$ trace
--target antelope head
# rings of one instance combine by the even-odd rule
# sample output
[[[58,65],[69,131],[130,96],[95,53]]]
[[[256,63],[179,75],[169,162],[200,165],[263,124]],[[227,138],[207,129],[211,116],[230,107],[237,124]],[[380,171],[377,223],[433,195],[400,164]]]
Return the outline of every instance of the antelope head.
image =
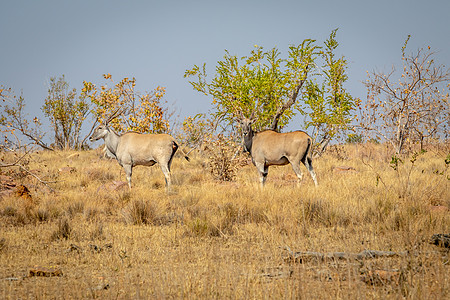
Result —
[[[102,123],[97,127],[96,127],[89,139],[92,142],[96,141],[100,139],[105,138],[109,131],[109,129],[106,123]]]
[[[253,137],[255,133],[251,126],[256,120],[255,114],[253,111],[249,119],[243,116],[242,112],[240,112],[240,120],[239,118],[241,128],[242,130],[244,140],[243,141],[244,147],[244,151],[249,153],[251,152],[252,142]]]
[[[93,142],[106,137],[109,132],[110,128],[109,130],[108,124],[114,119],[121,115],[125,110],[122,108],[118,108],[97,127],[95,129],[89,139],[92,143]]]

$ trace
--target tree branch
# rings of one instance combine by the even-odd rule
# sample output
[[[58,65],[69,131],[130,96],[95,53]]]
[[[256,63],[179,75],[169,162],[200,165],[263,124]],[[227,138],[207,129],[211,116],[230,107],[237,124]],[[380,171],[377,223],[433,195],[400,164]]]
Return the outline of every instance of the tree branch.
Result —
[[[297,97],[301,88],[306,80],[308,72],[308,68],[309,66],[308,64],[305,69],[304,79],[301,79],[297,85],[293,90],[289,100],[280,107],[278,108],[276,113],[275,114],[272,122],[270,128],[271,130],[278,131],[278,123],[280,118],[285,111],[285,110],[289,108],[294,104],[297,99]]]

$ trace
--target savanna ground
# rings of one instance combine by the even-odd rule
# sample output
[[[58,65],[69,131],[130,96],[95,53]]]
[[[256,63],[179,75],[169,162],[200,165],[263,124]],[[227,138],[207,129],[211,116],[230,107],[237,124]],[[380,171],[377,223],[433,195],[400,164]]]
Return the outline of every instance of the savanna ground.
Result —
[[[205,160],[199,155],[192,155],[191,163],[177,156],[172,167],[174,185],[170,193],[165,192],[163,175],[158,166],[134,168],[133,190],[115,185],[114,181],[124,181],[126,176],[116,161],[102,158],[99,150],[80,152],[34,152],[23,163],[42,180],[55,181],[45,186],[34,177],[14,167],[1,169],[2,173],[13,177],[16,184],[24,184],[30,191],[31,197],[5,192],[0,200],[0,298],[5,299],[141,299],[157,298],[232,299],[340,299],[383,298],[444,299],[450,296],[449,250],[429,243],[430,237],[437,233],[450,233],[450,208],[449,170],[445,162],[449,152],[447,144],[418,156],[411,162],[412,155],[405,157],[396,170],[390,165],[391,151],[381,145],[364,144],[334,148],[313,162],[320,183],[317,189],[303,165],[304,180],[298,188],[291,166],[270,168],[266,188],[259,189],[257,172],[251,164],[239,169],[235,182],[227,183],[214,181],[205,167]],[[355,260],[293,260],[292,252],[302,251],[358,253],[366,249],[397,252],[402,255],[386,258]],[[30,269],[51,268],[61,271],[58,277],[30,276]],[[334,166],[347,166],[355,169],[338,172]],[[385,271],[386,277],[371,277]]]

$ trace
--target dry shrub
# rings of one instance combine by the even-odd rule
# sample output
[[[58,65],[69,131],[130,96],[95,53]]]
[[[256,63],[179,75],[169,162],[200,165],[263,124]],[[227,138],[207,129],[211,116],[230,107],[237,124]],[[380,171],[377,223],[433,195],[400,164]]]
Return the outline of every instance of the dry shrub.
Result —
[[[220,221],[218,227],[221,231],[228,234],[232,234],[234,230],[234,226],[236,226],[240,224],[268,222],[268,218],[264,212],[261,208],[249,208],[248,205],[241,206],[234,203],[226,203],[224,206],[220,207],[218,214],[221,215]]]
[[[45,215],[48,217],[48,220],[51,220],[59,218],[63,213],[63,211],[57,206],[55,201],[51,201],[51,200],[46,202],[38,208],[38,214]]]
[[[19,197],[14,197],[7,200],[4,204],[2,210],[0,207],[0,216],[4,216],[4,222],[8,224],[18,226],[22,226],[27,224],[41,221],[40,217],[38,213],[39,211],[37,208],[37,201],[33,201],[30,199],[26,199]]]
[[[78,201],[69,205],[67,209],[67,213],[69,217],[73,217],[77,214],[79,214],[83,213],[84,209],[84,202],[80,201]]]
[[[236,143],[232,137],[227,137],[222,134],[220,134],[204,148],[208,158],[208,162],[207,167],[213,178],[220,181],[234,181],[236,178],[237,172],[242,166],[247,164],[245,158],[241,154],[240,146]]]
[[[63,218],[58,220],[57,228],[53,233],[51,236],[51,240],[53,241],[55,240],[66,239],[66,240],[70,238],[73,232],[72,226],[70,225],[69,220],[65,217]]]
[[[336,226],[349,226],[353,222],[354,216],[350,208],[345,206],[336,207],[326,200],[321,198],[319,199],[309,199],[303,202],[300,212],[301,214],[300,218],[305,222],[319,225],[327,227]]]
[[[385,224],[389,227],[387,228],[394,231],[402,231],[408,228],[408,220],[407,215],[408,214],[403,211],[397,210],[394,210],[387,219]]]
[[[10,217],[16,216],[18,212],[16,208],[11,206],[7,206],[3,208],[2,214],[3,216]]]
[[[190,185],[197,185],[201,184],[206,181],[206,177],[204,173],[205,172],[197,172],[192,174],[192,171],[189,177],[188,175],[186,182],[183,184]]]
[[[127,207],[123,209],[122,216],[126,224],[136,225],[151,224],[155,225],[162,219],[158,217],[157,207],[151,201],[139,200],[135,200],[130,202]]]
[[[303,218],[306,222],[312,223],[310,222],[324,225],[329,226],[331,225],[331,218],[332,218],[330,205],[326,200],[320,199],[309,199],[303,202],[302,208],[302,212]]]
[[[36,213],[36,217],[39,222],[45,222],[50,220],[51,219],[51,215],[49,211],[49,210],[41,207],[37,209]]]
[[[84,210],[84,217],[86,221],[91,222],[97,220],[101,214],[101,212],[99,208],[95,207],[89,207]]]
[[[337,145],[333,145],[329,146],[328,153],[328,154],[341,161],[350,159],[349,158],[349,154],[348,154],[345,146],[336,144]]]
[[[219,228],[210,221],[205,218],[195,217],[195,218],[191,220],[188,224],[184,233],[185,236],[200,237],[218,237],[222,235],[222,234]]]
[[[103,207],[103,213],[107,216],[111,216],[115,214],[115,212],[114,208],[115,208],[117,204],[115,200],[111,197],[109,197],[104,199],[106,203]]]
[[[368,208],[366,212],[367,219],[366,220],[371,222],[374,223],[380,222],[384,222],[395,209],[396,207],[396,203],[390,199],[382,198],[380,198],[376,200],[372,206],[368,206]]]
[[[87,186],[93,181],[98,181],[102,183],[103,184],[107,182],[111,181],[115,179],[115,176],[110,172],[102,168],[98,168],[94,169],[90,169],[86,171],[85,176],[82,177],[81,182],[81,186]]]
[[[104,228],[104,224],[100,222],[99,223],[95,223],[89,232],[89,236],[90,240],[104,240],[105,238]]]
[[[9,205],[8,205],[3,208],[1,215],[3,218],[2,222],[3,224],[7,224],[15,226],[22,226],[28,223],[28,221],[23,212],[21,211],[16,207]]]
[[[190,215],[190,219],[185,233],[190,236],[205,237],[214,237],[226,235],[233,235],[236,231],[237,226],[250,223],[255,223],[268,222],[268,219],[262,208],[249,208],[247,204],[243,206],[229,202],[228,203],[212,208],[208,209],[202,206],[196,205],[187,208]]]

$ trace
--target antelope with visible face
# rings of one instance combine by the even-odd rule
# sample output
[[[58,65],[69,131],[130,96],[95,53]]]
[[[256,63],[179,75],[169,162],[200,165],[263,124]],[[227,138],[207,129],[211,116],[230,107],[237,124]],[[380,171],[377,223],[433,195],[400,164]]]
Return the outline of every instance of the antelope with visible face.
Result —
[[[304,132],[300,131],[281,133],[271,130],[267,130],[259,132],[255,132],[251,126],[254,122],[254,119],[243,118],[241,121],[244,137],[244,150],[250,153],[253,163],[259,172],[261,185],[264,186],[268,172],[268,167],[274,165],[285,165],[290,163],[298,178],[299,185],[303,177],[300,167],[300,161],[304,164],[313,179],[315,186],[317,186],[316,174],[312,166],[311,152],[312,140],[310,136]]]
[[[117,117],[117,111],[108,120],[98,126],[94,131],[90,138],[91,143],[100,139],[104,139],[107,151],[114,156],[120,165],[124,168],[129,187],[131,190],[131,184],[132,168],[137,165],[150,166],[158,163],[165,177],[166,186],[167,190],[171,184],[171,175],[170,171],[172,160],[178,148],[178,145],[173,137],[167,134],[142,134],[134,132],[129,132],[119,135],[108,127],[108,123],[115,117]],[[185,159],[189,161],[189,157],[180,149],[183,152]]]

